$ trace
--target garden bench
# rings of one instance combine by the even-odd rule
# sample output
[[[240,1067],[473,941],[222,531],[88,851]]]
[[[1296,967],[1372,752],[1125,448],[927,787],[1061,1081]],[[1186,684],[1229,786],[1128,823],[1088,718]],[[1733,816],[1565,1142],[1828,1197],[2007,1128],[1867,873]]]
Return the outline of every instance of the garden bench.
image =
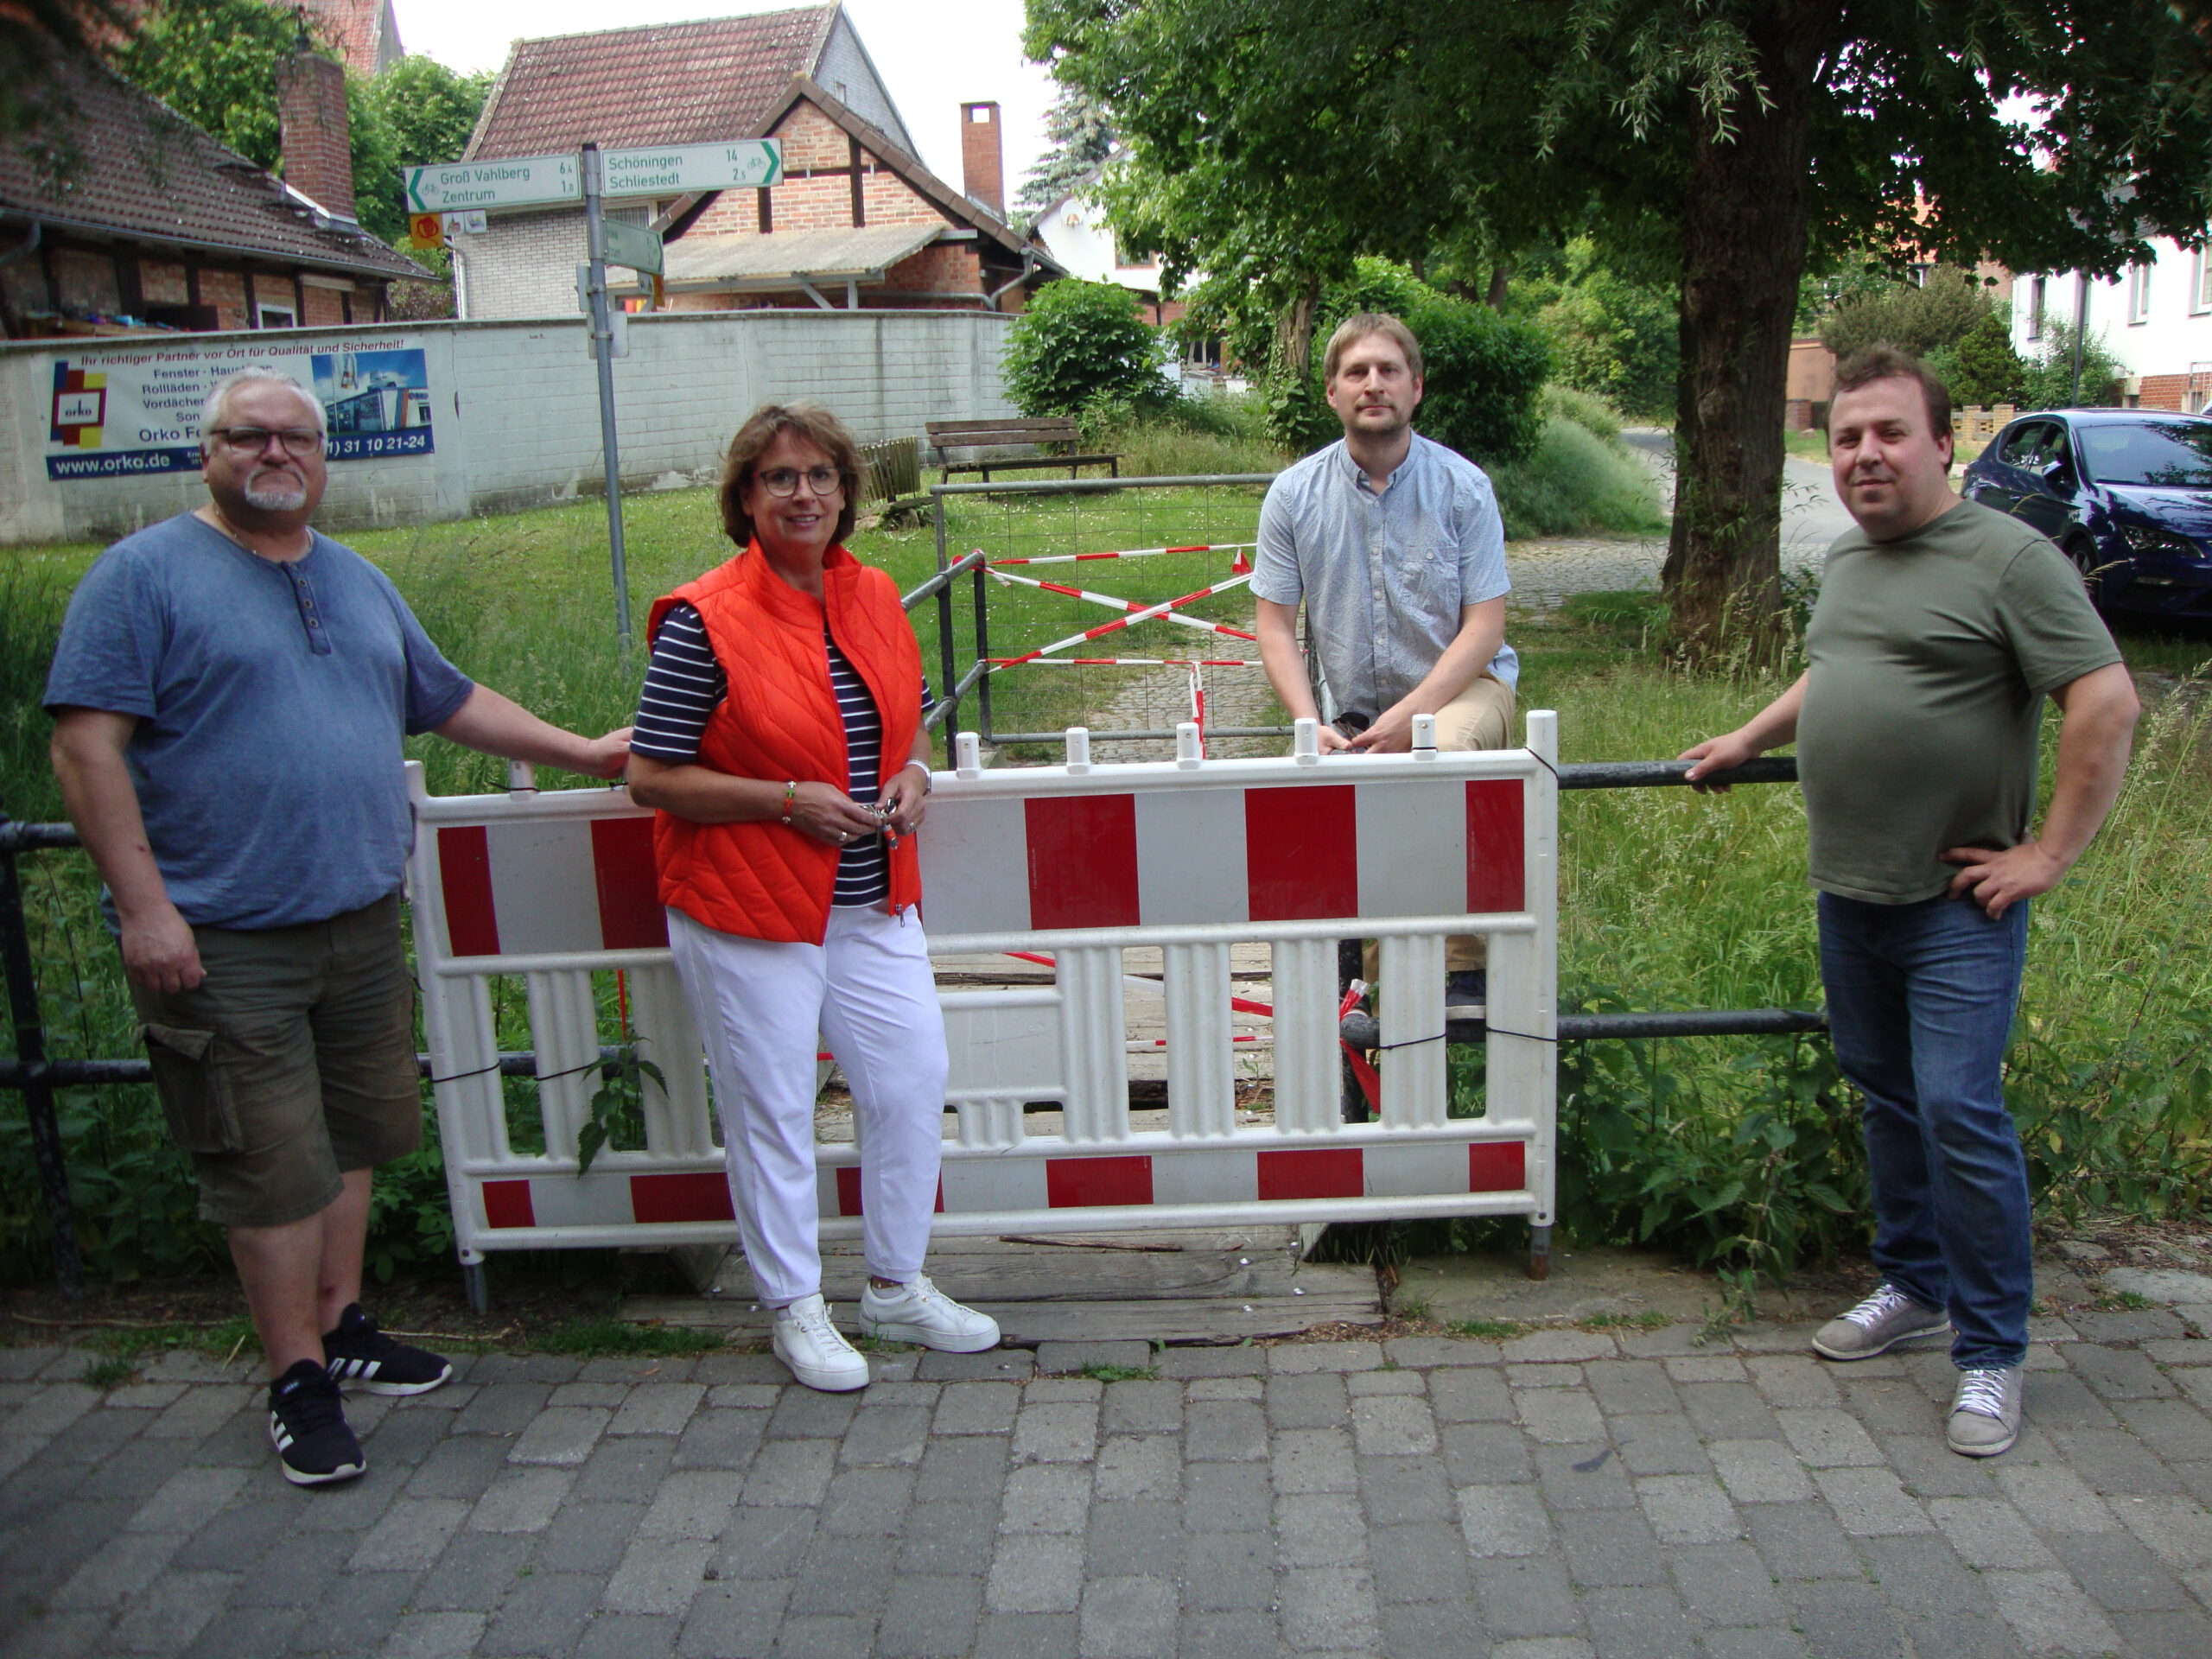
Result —
[[[1118,479],[1118,454],[1084,454],[1073,452],[1082,441],[1076,419],[1065,417],[926,423],[926,432],[946,482],[957,472],[978,472],[987,483],[993,470],[1026,470],[1069,466],[1071,479],[1077,478],[1083,465],[1103,465]],[[1043,448],[1065,446],[1064,453],[1013,458],[993,457],[964,461],[950,461],[950,450],[1016,444],[1035,445]]]

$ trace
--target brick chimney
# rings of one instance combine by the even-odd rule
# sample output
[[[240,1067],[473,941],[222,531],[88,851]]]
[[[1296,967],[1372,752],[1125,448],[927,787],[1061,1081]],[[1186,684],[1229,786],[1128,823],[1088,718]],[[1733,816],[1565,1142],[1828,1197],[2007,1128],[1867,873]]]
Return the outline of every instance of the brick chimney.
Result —
[[[1002,219],[1006,218],[1000,106],[995,101],[969,103],[962,105],[962,143],[964,193]]]
[[[356,216],[344,68],[340,63],[316,54],[303,38],[290,57],[280,63],[277,74],[283,172],[286,182],[334,213],[351,219]]]

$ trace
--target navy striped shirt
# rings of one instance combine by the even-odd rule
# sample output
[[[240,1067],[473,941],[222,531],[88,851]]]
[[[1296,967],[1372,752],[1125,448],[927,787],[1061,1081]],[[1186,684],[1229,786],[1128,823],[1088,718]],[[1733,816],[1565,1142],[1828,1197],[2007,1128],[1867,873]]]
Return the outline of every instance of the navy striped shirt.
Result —
[[[697,610],[680,602],[666,612],[657,636],[643,686],[632,743],[633,752],[666,765],[696,764],[706,724],[728,696],[727,677],[715,657]],[[858,804],[872,805],[881,795],[882,718],[864,682],[825,630],[824,643],[830,677],[844,727],[850,798]],[[886,903],[888,896],[887,848],[880,834],[847,844],[841,855],[832,905],[840,907],[861,907]]]

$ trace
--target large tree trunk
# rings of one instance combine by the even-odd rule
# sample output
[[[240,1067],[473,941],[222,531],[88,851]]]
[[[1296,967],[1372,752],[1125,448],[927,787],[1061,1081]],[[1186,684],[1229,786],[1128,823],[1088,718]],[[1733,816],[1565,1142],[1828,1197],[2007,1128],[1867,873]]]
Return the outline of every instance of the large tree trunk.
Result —
[[[1310,273],[1303,277],[1296,295],[1278,316],[1274,368],[1286,384],[1302,384],[1310,365],[1314,319],[1319,298],[1319,277]]]
[[[1662,582],[1676,644],[1694,660],[1743,647],[1764,653],[1780,632],[1779,527],[1788,356],[1806,250],[1808,136],[1820,7],[1790,3],[1758,10],[1746,24],[1758,51],[1766,105],[1746,95],[1732,112],[1732,135],[1715,135],[1710,117],[1700,116],[1684,199],[1685,252],[1680,323],[1675,510]]]

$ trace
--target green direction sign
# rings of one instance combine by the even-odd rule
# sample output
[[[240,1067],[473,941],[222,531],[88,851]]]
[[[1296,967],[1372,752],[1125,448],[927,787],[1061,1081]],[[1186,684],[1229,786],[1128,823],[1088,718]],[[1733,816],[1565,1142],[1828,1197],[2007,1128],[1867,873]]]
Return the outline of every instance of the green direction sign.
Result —
[[[417,213],[526,207],[581,201],[583,196],[576,155],[572,154],[407,168],[402,171],[408,210]]]
[[[609,219],[602,220],[603,258],[608,264],[656,274],[663,271],[663,243],[660,236],[647,227]]]
[[[603,194],[610,199],[660,196],[728,188],[769,187],[781,181],[783,168],[779,140],[767,139],[679,146],[612,149],[602,152]]]

